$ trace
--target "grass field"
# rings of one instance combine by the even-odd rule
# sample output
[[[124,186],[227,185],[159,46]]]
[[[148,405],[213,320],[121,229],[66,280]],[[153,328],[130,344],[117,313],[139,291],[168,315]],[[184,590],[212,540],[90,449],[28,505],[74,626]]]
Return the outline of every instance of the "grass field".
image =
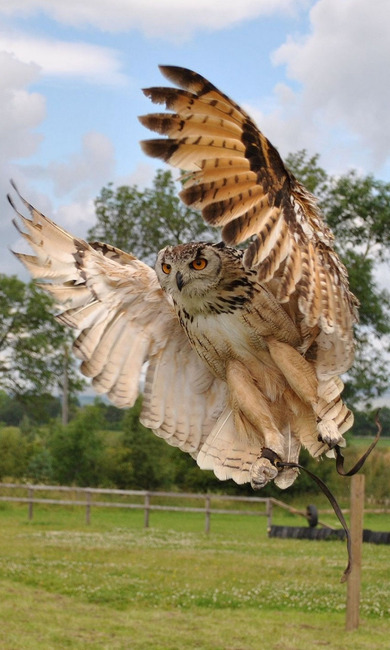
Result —
[[[0,504],[0,649],[5,650],[103,649],[160,650],[249,650],[263,648],[282,650],[325,647],[332,649],[388,649],[390,633],[390,546],[365,544],[363,548],[363,575],[360,628],[353,632],[344,632],[346,587],[339,581],[346,564],[346,550],[343,542],[267,539],[265,518],[225,515],[213,516],[210,536],[205,536],[203,516],[194,514],[152,512],[150,529],[143,529],[143,512],[93,509],[91,526],[85,526],[82,508],[36,507],[33,521],[28,523],[26,507]],[[389,530],[389,517],[371,517],[364,526],[382,530]],[[278,514],[277,523],[300,526],[302,522],[286,514]]]

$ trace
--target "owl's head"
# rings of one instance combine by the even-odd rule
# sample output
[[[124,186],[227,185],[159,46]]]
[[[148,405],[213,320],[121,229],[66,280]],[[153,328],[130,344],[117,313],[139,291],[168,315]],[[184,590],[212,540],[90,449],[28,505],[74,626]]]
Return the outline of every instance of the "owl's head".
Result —
[[[223,259],[221,253],[225,245],[200,242],[174,246],[169,246],[160,251],[157,258],[155,269],[161,286],[167,293],[171,295],[175,302],[182,302],[186,300],[203,297],[210,293],[220,282],[223,265]]]

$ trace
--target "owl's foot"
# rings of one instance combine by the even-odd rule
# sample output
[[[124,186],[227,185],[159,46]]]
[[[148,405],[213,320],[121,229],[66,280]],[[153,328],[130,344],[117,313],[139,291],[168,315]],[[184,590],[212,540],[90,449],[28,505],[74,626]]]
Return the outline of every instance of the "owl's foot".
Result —
[[[319,440],[320,440],[329,446],[330,449],[334,448],[336,445],[343,446],[344,439],[335,421],[333,420],[322,420],[317,423],[317,427],[319,434]]]
[[[250,472],[251,482],[252,489],[256,490],[260,489],[273,480],[280,489],[286,489],[294,482],[299,473],[298,467],[283,467],[283,462],[277,454],[272,450],[268,448],[263,448],[261,457],[252,464]]]
[[[299,468],[283,468],[278,474],[274,481],[278,488],[282,489],[286,489],[292,485],[296,479],[299,474]]]
[[[258,490],[265,486],[269,482],[274,479],[278,476],[278,469],[272,463],[268,458],[260,457],[252,465],[250,471],[250,476],[251,486],[254,490]]]

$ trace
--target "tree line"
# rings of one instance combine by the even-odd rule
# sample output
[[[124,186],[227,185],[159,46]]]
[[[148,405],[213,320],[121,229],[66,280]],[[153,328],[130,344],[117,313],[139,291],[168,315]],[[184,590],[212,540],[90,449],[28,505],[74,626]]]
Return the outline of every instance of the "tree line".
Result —
[[[62,425],[59,416],[61,404],[57,404],[57,417],[50,417],[48,412],[43,423],[38,424],[25,415],[18,427],[9,425],[4,420],[12,414],[11,404],[6,404],[13,399],[0,392],[0,481],[13,480],[39,483],[127,489],[138,489],[204,492],[209,491],[236,494],[253,494],[249,485],[238,486],[232,481],[219,482],[212,472],[200,470],[193,459],[156,436],[138,421],[142,403],[140,397],[132,409],[122,410],[108,404],[97,398],[93,404],[73,408],[73,416],[68,425]],[[379,498],[388,496],[388,476],[390,465],[390,453],[377,453],[368,462],[367,492]],[[338,494],[344,490],[348,491],[350,485],[338,476],[332,460],[318,461],[303,452],[301,460],[303,465],[318,475]],[[353,436],[349,436],[349,445],[353,445],[354,437],[366,436],[365,448],[376,431],[373,413],[356,411]],[[300,477],[289,490],[289,496],[293,497],[313,491],[314,485],[303,472]],[[390,436],[390,409],[384,407],[380,414],[384,435]],[[267,487],[263,495],[280,497],[280,491],[274,486]],[[360,454],[362,449],[360,444],[358,449],[349,450],[348,465]]]

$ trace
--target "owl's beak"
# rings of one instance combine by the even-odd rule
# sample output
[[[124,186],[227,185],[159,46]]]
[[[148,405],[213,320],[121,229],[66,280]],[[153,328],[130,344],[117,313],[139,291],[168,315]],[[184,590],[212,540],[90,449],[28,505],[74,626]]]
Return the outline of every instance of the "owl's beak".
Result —
[[[179,291],[181,291],[184,285],[184,282],[182,274],[178,271],[176,274],[176,281]]]

